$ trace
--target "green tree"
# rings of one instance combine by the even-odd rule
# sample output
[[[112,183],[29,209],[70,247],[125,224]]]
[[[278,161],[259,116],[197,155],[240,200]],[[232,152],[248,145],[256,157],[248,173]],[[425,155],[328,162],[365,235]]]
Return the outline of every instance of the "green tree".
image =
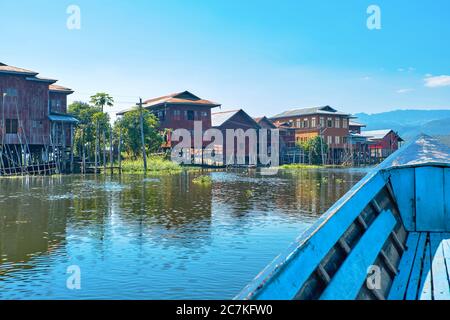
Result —
[[[105,106],[112,107],[114,104],[114,100],[109,94],[105,93],[98,93],[92,96],[91,95],[91,99],[90,103],[91,103],[97,107],[100,108],[102,113],[104,112],[104,108]]]
[[[109,118],[108,114],[103,113],[99,107],[96,107],[84,102],[77,101],[68,106],[68,112],[80,121],[75,131],[74,142],[75,154],[81,157],[84,143],[86,153],[93,154],[95,149],[95,140],[97,137],[97,121],[98,123],[100,133],[104,131],[107,135],[109,132]]]
[[[128,112],[121,118],[116,121],[115,126],[115,131],[121,130],[122,134],[123,147],[125,151],[136,159],[141,152],[140,113],[138,107],[132,111]],[[159,150],[163,142],[163,138],[158,129],[159,123],[157,118],[147,110],[143,110],[144,138],[147,152],[155,152]]]
[[[305,153],[309,156],[311,164],[318,165],[323,164],[323,161],[322,154],[326,155],[328,151],[328,147],[323,138],[317,136],[312,138],[311,138],[306,141],[297,143],[298,146],[303,149]]]

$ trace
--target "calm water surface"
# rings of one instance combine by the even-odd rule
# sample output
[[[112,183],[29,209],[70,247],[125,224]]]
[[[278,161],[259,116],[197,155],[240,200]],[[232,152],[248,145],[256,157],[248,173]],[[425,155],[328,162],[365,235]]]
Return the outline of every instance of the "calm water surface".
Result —
[[[255,172],[212,172],[213,185],[209,186],[193,185],[192,180],[198,173],[184,173],[153,178],[134,175],[118,177],[85,177],[77,176],[0,179],[0,299],[228,299],[233,297],[322,213],[367,173],[361,170],[309,170],[298,172],[284,172],[272,177],[264,177]],[[66,288],[67,268],[77,264],[81,269],[81,290],[72,291]]]

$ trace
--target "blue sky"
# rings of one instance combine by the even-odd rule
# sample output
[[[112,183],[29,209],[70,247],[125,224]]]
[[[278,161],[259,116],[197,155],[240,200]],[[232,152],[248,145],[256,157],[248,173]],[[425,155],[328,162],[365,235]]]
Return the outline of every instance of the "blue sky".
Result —
[[[224,109],[243,108],[253,116],[272,115],[288,109],[321,105],[330,105],[351,113],[362,112],[372,113],[401,108],[450,109],[450,22],[448,18],[450,1],[362,0],[269,1],[199,0],[130,1],[78,0],[19,0],[0,3],[0,27],[2,38],[0,49],[0,62],[39,71],[42,76],[58,78],[61,84],[77,90],[70,100],[87,100],[94,92],[106,91],[115,97],[116,105],[112,112],[129,106],[141,96],[145,99],[179,91],[189,90],[202,97],[222,103]],[[366,26],[367,6],[377,4],[381,10],[381,30],[369,30]],[[69,30],[66,26],[68,5],[78,5],[81,10],[81,30]]]

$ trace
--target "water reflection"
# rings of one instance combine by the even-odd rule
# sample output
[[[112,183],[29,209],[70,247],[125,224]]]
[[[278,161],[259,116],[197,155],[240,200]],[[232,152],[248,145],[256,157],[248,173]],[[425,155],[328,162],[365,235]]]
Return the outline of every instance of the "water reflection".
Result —
[[[361,171],[319,170],[284,172],[272,177],[264,177],[254,170],[237,172],[210,172],[214,183],[210,186],[195,185],[191,182],[197,173],[184,172],[180,174],[146,178],[142,176],[92,177],[71,176],[0,179],[0,298],[56,298],[60,299],[113,298],[157,299],[164,298],[230,298],[276,255],[365,174]],[[83,276],[82,291],[70,291],[65,287],[67,265],[80,265]]]

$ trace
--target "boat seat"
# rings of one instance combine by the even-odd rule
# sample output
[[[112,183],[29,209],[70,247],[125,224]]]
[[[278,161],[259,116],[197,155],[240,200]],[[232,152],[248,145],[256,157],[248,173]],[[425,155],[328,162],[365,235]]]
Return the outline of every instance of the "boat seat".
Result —
[[[400,261],[399,272],[394,281],[388,297],[391,300],[450,300],[450,233],[426,232],[413,232],[409,234],[407,241],[407,250]]]

